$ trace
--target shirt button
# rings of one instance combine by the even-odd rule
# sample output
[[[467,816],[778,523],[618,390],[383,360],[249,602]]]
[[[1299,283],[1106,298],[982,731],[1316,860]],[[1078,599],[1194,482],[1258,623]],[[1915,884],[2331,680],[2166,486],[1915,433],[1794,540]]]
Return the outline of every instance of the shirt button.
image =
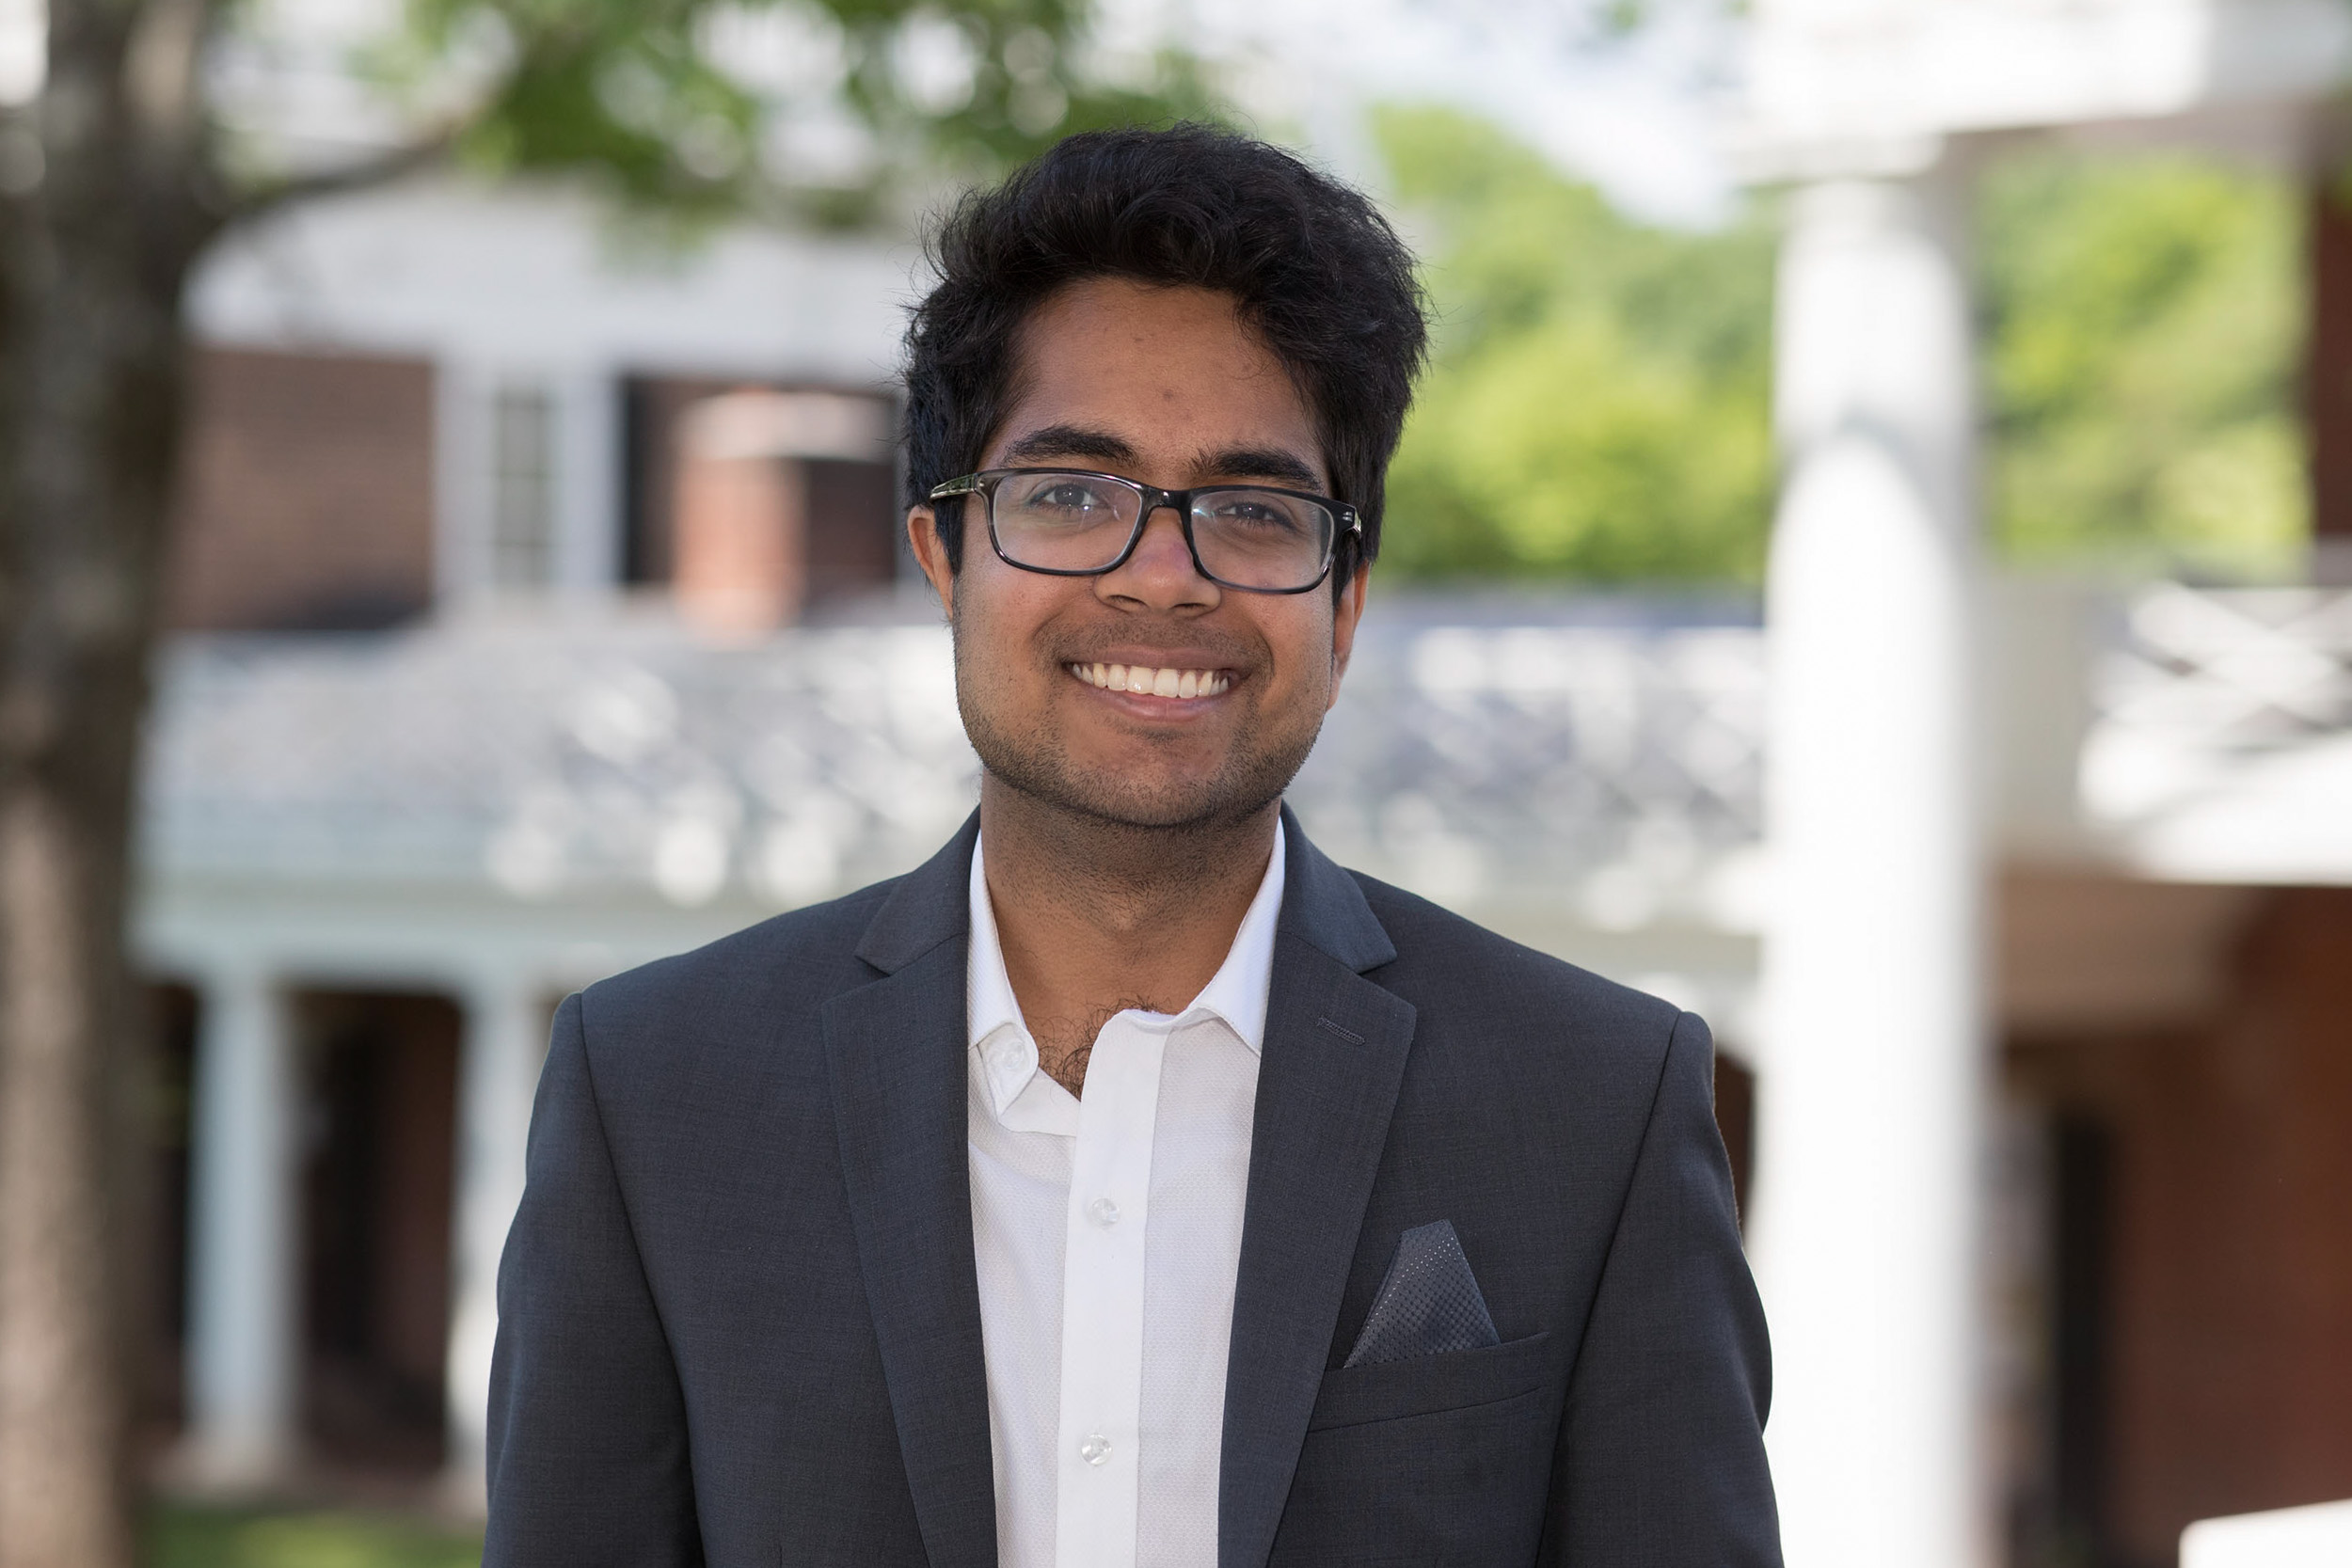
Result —
[[[1078,1450],[1080,1457],[1090,1465],[1099,1467],[1107,1462],[1111,1449],[1111,1442],[1104,1434],[1091,1433],[1081,1441]]]
[[[1097,1226],[1106,1228],[1116,1226],[1121,1218],[1120,1212],[1115,1202],[1106,1196],[1094,1199],[1088,1207],[1087,1213]]]

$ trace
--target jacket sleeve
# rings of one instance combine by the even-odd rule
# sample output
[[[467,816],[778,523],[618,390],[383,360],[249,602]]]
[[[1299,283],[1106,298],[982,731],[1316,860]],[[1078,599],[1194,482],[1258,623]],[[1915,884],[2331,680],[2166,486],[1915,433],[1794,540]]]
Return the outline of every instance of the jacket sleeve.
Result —
[[[1775,1502],[1761,1433],[1770,1400],[1770,1353],[1760,1304],[1741,1249],[1728,1164],[1712,1112],[1712,1042],[1704,1022],[1686,1012],[1672,1030],[1656,1095],[1570,1382],[1556,1458],[1541,1561],[1569,1568],[1778,1568],[1781,1559]]]
[[[642,1264],[607,1140],[589,1064],[582,998],[575,994],[557,1013],[530,1128],[526,1188],[505,1246],[498,1281],[499,1324],[491,1373],[487,1465],[489,1516],[484,1568],[685,1568],[704,1561],[694,1507],[682,1388]]]

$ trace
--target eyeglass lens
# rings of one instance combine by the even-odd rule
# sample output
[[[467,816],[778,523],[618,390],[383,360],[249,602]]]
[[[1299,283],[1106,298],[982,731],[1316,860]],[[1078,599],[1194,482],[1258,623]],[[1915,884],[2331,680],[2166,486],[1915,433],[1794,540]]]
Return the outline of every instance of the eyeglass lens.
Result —
[[[1009,474],[997,484],[992,500],[998,547],[1017,565],[1075,573],[1105,570],[1118,560],[1135,531],[1142,498],[1138,490],[1101,476],[1073,471]],[[1337,526],[1331,510],[1310,500],[1251,486],[1195,491],[1191,502],[1192,531],[1200,564],[1211,577],[1234,586],[1293,591],[1311,584],[1323,575]]]

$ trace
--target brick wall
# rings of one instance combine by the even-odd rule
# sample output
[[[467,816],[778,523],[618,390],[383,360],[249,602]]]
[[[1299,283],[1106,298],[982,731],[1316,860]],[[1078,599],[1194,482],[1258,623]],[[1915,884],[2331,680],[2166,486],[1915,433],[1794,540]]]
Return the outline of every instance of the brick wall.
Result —
[[[2313,530],[2318,536],[2352,540],[2352,211],[2333,177],[2318,181],[2308,195],[2306,236],[2310,315],[2304,370],[2304,412],[2310,448],[2309,481]]]
[[[2039,1042],[2019,1053],[2026,1078],[2065,1114],[2099,1128],[2105,1154],[2105,1277],[2094,1383],[2103,1390],[2099,1469],[2109,1562],[2169,1564],[2183,1526],[2201,1517],[2352,1497],[2352,888],[2276,894],[2253,921],[2237,957],[2234,995],[2211,1026],[2129,1037]]]
[[[794,486],[800,516],[801,594],[812,602],[854,595],[889,585],[898,573],[898,535],[903,523],[891,464],[803,458],[777,481]],[[635,584],[670,583],[675,576],[679,458],[675,436],[680,420],[704,400],[740,390],[837,390],[685,376],[633,376],[625,383],[626,496],[625,578]]]
[[[209,348],[196,355],[166,597],[167,623],[183,629],[362,628],[397,623],[430,608],[434,584],[434,389],[432,367],[421,361]]]

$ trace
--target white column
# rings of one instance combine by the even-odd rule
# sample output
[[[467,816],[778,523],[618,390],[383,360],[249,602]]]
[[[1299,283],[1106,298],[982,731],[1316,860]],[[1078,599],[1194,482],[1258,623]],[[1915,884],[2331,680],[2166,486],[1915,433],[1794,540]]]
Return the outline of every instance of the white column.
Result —
[[[286,998],[271,977],[247,971],[208,976],[201,994],[193,1110],[188,1382],[190,1422],[185,1459],[193,1480],[229,1488],[263,1484],[281,1475],[294,1456],[299,1349],[294,1125],[294,1065]]]
[[[458,1107],[458,1160],[453,1225],[453,1297],[446,1374],[449,1487],[459,1500],[479,1498],[483,1490],[490,1362],[497,1324],[496,1280],[499,1259],[524,1186],[526,1137],[533,1094],[547,1046],[549,1017],[535,975],[485,976],[468,987]]]
[[[1980,768],[1972,713],[1974,416],[1967,291],[1958,235],[1964,183],[1947,167],[1921,180],[1830,182],[1796,193],[1780,272],[1777,412],[1788,476],[1772,551],[1767,605],[1772,677],[1767,792],[1774,905],[1763,955],[1765,1025],[1751,1239],[1775,1344],[1774,1398],[1769,1433],[1788,1561],[1811,1568],[1980,1568],[1993,1551],[1980,1460],[1977,1322],[1982,1052],[1978,806]]]

